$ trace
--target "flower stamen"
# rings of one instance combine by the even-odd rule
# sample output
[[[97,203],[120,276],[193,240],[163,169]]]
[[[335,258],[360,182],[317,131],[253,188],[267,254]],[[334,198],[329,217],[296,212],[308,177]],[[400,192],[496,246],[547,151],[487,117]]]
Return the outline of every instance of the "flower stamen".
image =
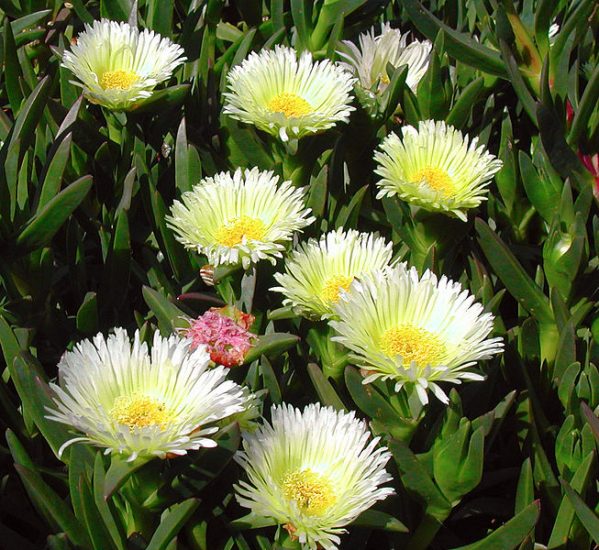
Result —
[[[115,89],[122,90],[129,90],[135,82],[139,81],[139,77],[134,71],[117,70],[113,71],[108,71],[104,72],[100,80],[100,86],[105,90],[111,90]]]
[[[389,85],[390,84],[390,80],[389,77],[386,72],[384,72],[379,75],[379,81],[381,85],[385,87]]]
[[[296,94],[292,93],[282,93],[275,96],[268,102],[267,107],[271,112],[284,114],[287,118],[304,116],[312,112],[313,109],[309,102]]]
[[[314,515],[319,516],[324,514],[330,506],[334,504],[337,500],[332,487],[330,481],[309,469],[306,469],[288,473],[285,477],[283,483],[283,492],[285,497],[290,500],[294,500],[302,511],[309,515]]]
[[[114,420],[120,424],[127,426],[132,431],[142,428],[153,426],[157,426],[162,430],[164,430],[172,418],[172,414],[168,412],[164,403],[142,394],[135,394],[128,396],[120,396],[116,398],[110,413]]]
[[[266,232],[266,228],[264,224],[260,219],[247,216],[241,216],[232,220],[223,226],[217,231],[216,238],[217,242],[224,246],[231,247],[243,242],[244,238],[247,240],[262,240]]]
[[[337,303],[340,297],[340,292],[342,289],[347,291],[355,278],[351,276],[339,275],[334,275],[327,280],[324,285],[322,291],[322,299],[328,304],[332,304]]]
[[[439,337],[425,329],[418,327],[408,325],[404,325],[396,328],[392,328],[385,331],[381,337],[379,345],[382,352],[391,357],[400,356],[402,357],[404,365],[409,366],[413,361],[420,368],[430,365],[437,365],[442,359],[445,353],[445,346]]]
[[[445,170],[434,167],[428,167],[417,171],[412,176],[411,180],[415,182],[420,182],[424,181],[430,188],[440,193],[445,197],[452,196],[455,192],[455,186],[451,178]]]

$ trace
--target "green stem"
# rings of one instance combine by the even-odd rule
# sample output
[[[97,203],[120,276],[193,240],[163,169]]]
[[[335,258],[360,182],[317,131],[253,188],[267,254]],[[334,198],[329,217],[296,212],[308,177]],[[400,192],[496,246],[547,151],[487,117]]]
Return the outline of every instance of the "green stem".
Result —
[[[304,180],[303,175],[305,169],[304,164],[298,154],[297,149],[286,149],[284,154],[281,155],[282,161],[283,176],[284,180],[290,180],[297,185],[301,185]]]
[[[450,511],[448,510],[444,517],[440,520],[427,513],[410,539],[407,546],[407,550],[425,550],[429,548],[437,533],[442,526],[442,521],[448,516]]]
[[[312,33],[310,41],[311,43],[311,49],[314,51],[318,51],[323,47],[326,42],[327,34],[331,27],[330,23],[324,20],[321,13],[319,17],[316,25]]]
[[[110,140],[120,145],[122,141],[122,137],[123,129],[126,123],[126,115],[121,113],[119,114],[103,109],[104,114],[108,131],[108,135]]]
[[[306,339],[312,351],[318,358],[325,376],[334,380],[339,383],[342,380],[345,367],[349,364],[348,352],[339,344],[331,341],[331,337],[333,333],[332,329],[326,324],[322,323],[317,323],[307,332]]]

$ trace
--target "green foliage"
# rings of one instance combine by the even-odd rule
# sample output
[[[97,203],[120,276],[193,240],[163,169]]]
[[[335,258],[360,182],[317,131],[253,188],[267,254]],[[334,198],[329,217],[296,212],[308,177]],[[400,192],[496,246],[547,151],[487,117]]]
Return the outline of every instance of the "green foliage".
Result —
[[[589,549],[599,540],[597,449],[599,442],[599,322],[597,312],[599,218],[596,203],[599,181],[587,161],[599,152],[599,13],[593,0],[452,1],[280,0],[133,0],[2,0],[0,117],[0,423],[7,443],[0,444],[0,544],[12,549],[159,550],[231,550],[297,548],[298,544],[270,521],[250,515],[235,501],[233,485],[243,474],[233,459],[242,439],[238,424],[220,426],[216,449],[203,449],[175,459],[126,462],[79,442],[59,452],[72,433],[46,417],[61,354],[82,339],[121,325],[149,342],[155,330],[171,335],[209,307],[232,303],[255,315],[256,345],[231,376],[261,396],[265,417],[272,403],[320,403],[355,412],[391,450],[394,495],[356,518],[340,548]],[[309,188],[308,203],[318,220],[304,232],[306,239],[338,227],[375,231],[393,240],[395,258],[462,282],[495,318],[495,335],[504,338],[505,354],[480,366],[487,379],[451,390],[449,405],[419,403],[417,396],[380,381],[364,385],[362,375],[326,325],[299,319],[271,289],[275,267],[260,262],[253,273],[222,267],[200,276],[207,259],[182,248],[164,221],[171,203],[204,177],[240,166],[259,166]],[[407,67],[388,67],[389,86],[375,101],[358,94],[350,123],[284,148],[276,139],[221,114],[227,72],[252,52],[284,43],[337,61],[340,40],[351,40],[382,20],[434,43],[430,65],[415,91],[406,86]],[[428,118],[443,120],[481,141],[504,162],[490,189],[489,198],[466,223],[413,209],[395,198],[377,201],[372,153],[387,133]],[[101,17],[138,24],[167,36],[184,48],[187,62],[154,94],[125,113],[113,113],[82,98],[68,70],[60,67],[61,53],[86,24]],[[552,22],[561,25],[556,37],[548,35]]]

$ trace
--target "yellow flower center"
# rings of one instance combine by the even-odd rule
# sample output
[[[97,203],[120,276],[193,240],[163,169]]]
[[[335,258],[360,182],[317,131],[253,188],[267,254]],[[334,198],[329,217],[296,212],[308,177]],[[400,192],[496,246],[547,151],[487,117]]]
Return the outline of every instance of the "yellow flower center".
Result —
[[[386,72],[384,72],[379,75],[380,84],[387,86],[390,84],[390,80]]]
[[[259,240],[264,237],[266,230],[264,223],[259,219],[246,216],[242,216],[234,219],[220,228],[217,232],[216,237],[217,242],[224,246],[231,247],[241,243],[245,237],[248,240]]]
[[[350,276],[340,275],[336,275],[329,278],[325,283],[322,290],[322,297],[325,302],[330,303],[336,303],[339,299],[341,289],[348,290],[354,278]]]
[[[123,90],[128,90],[139,78],[137,74],[132,71],[116,70],[114,71],[108,71],[103,74],[100,80],[100,85],[103,89],[108,90],[116,89]]]
[[[436,365],[442,360],[445,352],[445,346],[438,336],[424,329],[417,327],[408,325],[404,325],[396,328],[392,328],[385,331],[380,341],[379,345],[382,352],[391,357],[400,356],[403,358],[403,363],[407,367],[414,361],[418,367],[423,367],[429,364]]]
[[[433,167],[427,167],[429,168],[424,168],[414,173],[411,179],[415,182],[425,181],[428,186],[446,197],[455,193],[455,186],[451,178],[445,170]]]
[[[311,113],[313,110],[311,105],[303,98],[293,93],[282,93],[275,96],[268,102],[267,107],[271,112],[282,113],[287,117],[299,117]]]
[[[283,492],[285,497],[290,500],[294,500],[300,509],[307,514],[318,516],[324,514],[331,505],[335,503],[336,497],[333,491],[330,481],[309,469],[305,469],[289,473],[285,477],[283,483]]]
[[[168,412],[164,404],[156,400],[142,394],[134,394],[129,396],[121,396],[117,397],[110,412],[110,414],[115,421],[126,426],[131,430],[153,426],[159,426],[163,431],[173,416]]]

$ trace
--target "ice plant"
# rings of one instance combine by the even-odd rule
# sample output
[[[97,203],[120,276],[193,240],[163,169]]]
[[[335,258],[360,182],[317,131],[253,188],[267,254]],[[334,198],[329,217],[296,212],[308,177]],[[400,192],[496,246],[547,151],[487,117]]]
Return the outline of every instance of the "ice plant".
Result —
[[[241,365],[255,338],[254,334],[250,333],[249,329],[255,319],[252,315],[244,313],[231,306],[221,308],[212,308],[193,321],[188,329],[184,329],[183,334],[191,339],[193,348],[202,345],[206,346],[212,361],[226,367],[231,367]]]
[[[62,65],[71,71],[77,79],[74,84],[83,88],[83,93],[90,101],[114,110],[126,110],[136,101],[150,97],[154,88],[160,83],[168,80],[176,67],[185,61],[182,48],[151,30],[146,29],[141,32],[128,24],[103,19],[85,27],[70,51],[64,51]]]
[[[236,486],[237,498],[241,505],[250,509],[252,515],[270,519],[282,526],[306,548],[313,550],[319,548],[336,549],[345,527],[362,512],[394,492],[393,488],[380,486],[392,479],[384,467],[391,456],[385,448],[379,446],[379,438],[371,438],[366,424],[356,418],[353,412],[348,413],[311,403],[302,411],[289,405],[273,406],[271,424],[266,423],[254,433],[244,433],[243,448],[235,458],[247,472],[248,481],[242,481]]]
[[[358,77],[358,82],[361,87],[375,94],[383,92],[390,82],[390,76],[387,71],[388,63],[395,68],[405,65],[409,66],[405,83],[415,92],[418,84],[427,71],[432,45],[428,40],[423,41],[413,40],[408,43],[408,34],[402,34],[400,30],[391,28],[388,22],[381,26],[381,33],[376,36],[374,27],[359,36],[359,47],[350,41],[342,41],[342,49],[337,53],[348,62],[343,64]]]
[[[302,243],[287,259],[285,265],[285,273],[276,273],[274,276],[279,286],[272,289],[285,295],[284,304],[289,305],[306,317],[320,319],[332,314],[332,307],[339,299],[341,292],[348,289],[354,279],[374,270],[384,268],[392,259],[392,245],[376,235],[352,230],[345,231],[341,228],[323,235],[319,240],[311,239],[306,243]]]
[[[469,139],[456,129],[441,122],[427,120],[419,123],[418,129],[408,126],[403,128],[401,138],[394,133],[389,134],[382,143],[374,158],[378,165],[375,171],[382,179],[377,182],[379,189],[377,198],[397,195],[401,199],[419,206],[427,210],[440,212],[466,220],[466,210],[477,207],[486,197],[487,187],[492,177],[501,168],[502,163],[483,146],[477,146],[478,138]]]
[[[404,385],[413,386],[422,402],[428,403],[427,389],[443,402],[449,401],[439,382],[459,383],[463,380],[482,380],[483,376],[466,370],[480,360],[488,359],[503,350],[502,338],[487,338],[493,327],[493,315],[483,312],[483,306],[475,302],[473,296],[459,284],[443,276],[439,279],[428,270],[420,278],[415,268],[410,269],[403,263],[380,272],[375,272],[354,283],[348,293],[344,294],[334,308],[339,320],[330,322],[338,334],[334,339],[350,349],[356,362],[370,374],[363,381],[368,383],[378,378],[395,380],[395,391],[400,391]]]
[[[354,80],[350,73],[328,60],[313,62],[310,52],[303,52],[298,59],[296,50],[277,45],[274,50],[263,50],[258,53],[252,52],[245,61],[231,70],[227,77],[229,91],[224,93],[225,101],[224,112],[236,119],[255,126],[286,141],[329,129],[339,122],[346,122],[353,108],[350,104],[352,99],[350,94]]]
[[[288,181],[278,184],[279,177],[270,172],[262,172],[255,168],[243,171],[238,168],[233,174],[224,172],[204,179],[190,191],[183,194],[181,201],[176,200],[171,208],[171,214],[167,219],[167,224],[174,230],[176,238],[187,248],[206,255],[212,265],[242,263],[244,269],[264,258],[274,263],[294,234],[314,221],[304,203],[305,189],[295,187]]]
[[[49,410],[48,418],[71,426],[84,434],[66,441],[60,452],[69,445],[78,441],[84,441],[106,448],[106,453],[120,453],[128,456],[131,461],[140,456],[147,457],[185,454],[188,450],[217,445],[211,437],[218,429],[213,423],[244,410],[247,399],[239,385],[226,379],[227,369],[221,366],[210,368],[209,356],[203,346],[192,349],[190,341],[174,335],[166,339],[155,333],[151,350],[142,342],[137,331],[132,343],[124,329],[117,328],[106,338],[101,334],[77,344],[74,350],[64,354],[58,366],[60,385],[51,384],[55,394],[55,409]]]

